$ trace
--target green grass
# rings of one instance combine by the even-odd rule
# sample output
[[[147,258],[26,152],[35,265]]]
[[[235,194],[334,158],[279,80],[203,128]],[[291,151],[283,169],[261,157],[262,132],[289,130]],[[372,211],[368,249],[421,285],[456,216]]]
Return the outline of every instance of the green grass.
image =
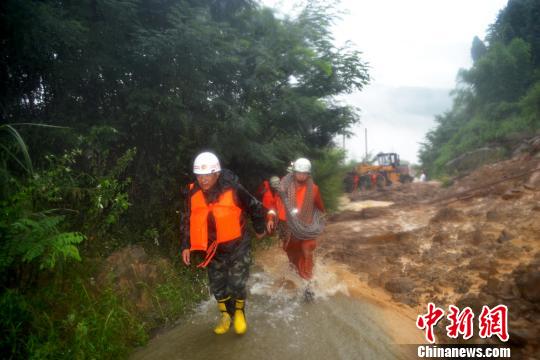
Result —
[[[208,293],[206,283],[206,272],[202,270],[190,270],[178,262],[175,267],[165,270],[165,275],[166,281],[158,285],[152,293],[154,305],[159,311],[160,317],[155,325],[166,324],[177,319],[191,309],[193,305],[208,297]]]
[[[29,358],[42,359],[87,359],[95,358],[105,359],[124,358],[133,346],[144,344],[148,337],[144,325],[133,311],[131,306],[109,288],[99,291],[92,289],[81,277],[76,277],[73,282],[62,290],[56,286],[40,293],[39,303],[34,299],[32,331],[27,343]]]
[[[93,267],[88,262],[69,268],[69,277],[47,279],[46,284],[24,294],[15,290],[5,290],[0,296],[0,322],[2,330],[0,349],[6,358],[19,359],[119,359],[126,358],[136,346],[145,344],[152,329],[172,322],[192,309],[193,305],[208,296],[205,283],[206,275],[205,271],[192,271],[178,264],[174,266],[163,260],[164,281],[152,287],[144,284],[152,300],[152,308],[143,313],[134,306],[133,302],[113,291],[111,287],[98,288],[91,277]]]

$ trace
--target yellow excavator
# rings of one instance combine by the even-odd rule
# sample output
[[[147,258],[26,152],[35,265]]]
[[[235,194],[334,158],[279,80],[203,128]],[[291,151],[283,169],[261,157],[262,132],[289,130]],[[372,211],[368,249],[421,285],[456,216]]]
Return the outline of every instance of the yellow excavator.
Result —
[[[400,159],[398,153],[378,153],[374,164],[364,163],[358,164],[355,170],[359,177],[359,187],[365,189],[371,188],[375,185],[379,188],[397,183],[405,183],[412,182],[413,178],[409,173],[409,169],[408,165],[400,165]]]

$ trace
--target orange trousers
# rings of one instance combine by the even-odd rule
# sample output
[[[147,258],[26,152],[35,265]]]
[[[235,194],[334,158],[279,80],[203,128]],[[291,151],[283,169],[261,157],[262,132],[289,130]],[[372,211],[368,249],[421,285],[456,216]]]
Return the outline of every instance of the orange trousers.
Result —
[[[313,268],[314,262],[313,257],[313,253],[316,247],[316,239],[308,240],[296,240],[293,238],[285,244],[284,249],[286,252],[290,263],[294,265],[299,275],[303,278],[307,280],[311,279],[313,275]]]

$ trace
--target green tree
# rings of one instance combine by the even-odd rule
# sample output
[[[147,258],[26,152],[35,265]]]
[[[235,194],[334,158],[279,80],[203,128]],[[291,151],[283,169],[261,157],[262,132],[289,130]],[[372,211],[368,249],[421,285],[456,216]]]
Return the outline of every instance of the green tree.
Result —
[[[536,67],[540,66],[540,23],[538,20],[540,17],[540,1],[536,0],[510,0],[505,8],[499,13],[495,22],[490,27],[490,31],[488,32],[487,41],[491,44],[498,42],[505,44],[509,43],[516,38],[520,38],[527,42],[531,47],[531,55],[534,66]]]
[[[540,25],[538,14],[540,14],[540,0],[510,0],[507,5],[498,15],[495,22],[491,25],[485,43],[476,37],[472,43],[471,54],[474,62],[472,68],[460,70],[458,86],[454,92],[454,102],[450,111],[436,117],[437,127],[428,133],[419,154],[423,167],[428,168],[431,174],[440,175],[448,172],[447,163],[465,152],[487,146],[506,147],[508,154],[516,140],[540,129],[540,119],[535,105],[540,71],[539,54]]]
[[[531,84],[533,77],[533,68],[530,55],[530,45],[521,39],[515,38],[507,45],[496,43],[490,46],[490,51],[477,61],[471,69],[461,73],[464,81],[471,84],[481,102],[485,103],[505,101],[515,101],[522,95]]]
[[[474,62],[478,61],[482,56],[484,56],[487,51],[487,48],[480,38],[476,36],[475,36],[472,43],[471,50],[471,57],[473,61]]]

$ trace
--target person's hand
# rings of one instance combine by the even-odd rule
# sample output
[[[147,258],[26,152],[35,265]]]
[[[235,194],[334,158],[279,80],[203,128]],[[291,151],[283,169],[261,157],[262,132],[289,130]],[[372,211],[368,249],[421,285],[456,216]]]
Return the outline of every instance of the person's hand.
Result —
[[[257,239],[261,239],[266,235],[266,231],[263,231],[263,233],[256,233],[256,235]]]
[[[185,265],[190,265],[190,249],[184,249],[182,252],[182,259]]]
[[[272,234],[275,228],[275,222],[273,218],[269,218],[271,219],[268,219],[266,226],[268,234]]]

